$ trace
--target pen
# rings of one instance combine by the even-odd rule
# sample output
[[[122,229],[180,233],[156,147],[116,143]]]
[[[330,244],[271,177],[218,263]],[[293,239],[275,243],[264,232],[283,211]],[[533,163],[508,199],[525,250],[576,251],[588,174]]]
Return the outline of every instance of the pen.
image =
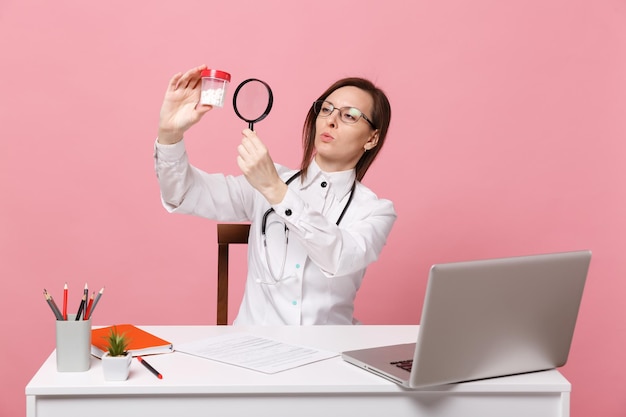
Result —
[[[76,321],[80,320],[81,313],[83,312],[87,298],[88,292],[88,287],[86,282],[85,286],[83,296],[81,300],[77,314],[75,319]]]
[[[96,306],[102,295],[104,290],[104,286],[99,292],[94,301],[88,316],[87,319],[91,317],[96,307]]]
[[[57,320],[63,320],[63,317],[52,297],[48,293],[46,289],[44,289],[44,296],[48,304],[54,313]]]
[[[63,297],[63,313],[62,311],[63,320],[67,320],[67,313],[68,293],[68,286],[66,282],[64,286]]]
[[[140,356],[137,357],[137,358],[142,365],[143,365],[158,378],[161,379],[163,378],[161,374],[149,364]]]

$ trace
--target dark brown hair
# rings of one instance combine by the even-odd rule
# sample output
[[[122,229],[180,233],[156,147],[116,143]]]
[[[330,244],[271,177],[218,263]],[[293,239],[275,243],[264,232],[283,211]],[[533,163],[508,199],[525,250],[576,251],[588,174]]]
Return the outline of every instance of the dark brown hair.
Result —
[[[337,89],[348,86],[356,87],[370,94],[373,100],[373,106],[371,118],[372,123],[378,129],[378,141],[375,147],[363,153],[355,168],[357,181],[361,181],[370,166],[382,148],[387,134],[391,118],[391,108],[388,100],[384,92],[367,79],[355,77],[340,79],[329,87],[317,100],[324,100]],[[307,114],[303,128],[303,134],[302,138],[304,151],[301,165],[302,177],[306,176],[306,173],[314,154],[315,148],[316,121],[317,116],[312,105]]]

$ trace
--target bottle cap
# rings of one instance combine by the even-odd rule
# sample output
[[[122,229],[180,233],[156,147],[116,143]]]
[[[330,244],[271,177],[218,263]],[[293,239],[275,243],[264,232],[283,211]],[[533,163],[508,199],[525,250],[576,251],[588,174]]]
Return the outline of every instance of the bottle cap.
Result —
[[[201,71],[201,76],[204,77],[216,78],[224,80],[228,82],[230,82],[231,76],[229,73],[223,71],[211,69],[206,69]]]

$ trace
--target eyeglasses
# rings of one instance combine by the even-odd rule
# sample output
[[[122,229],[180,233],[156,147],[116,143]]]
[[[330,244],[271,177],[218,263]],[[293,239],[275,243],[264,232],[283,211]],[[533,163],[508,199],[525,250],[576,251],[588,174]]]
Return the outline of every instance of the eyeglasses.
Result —
[[[334,110],[338,110],[342,122],[346,124],[353,124],[357,122],[362,118],[369,123],[372,128],[376,130],[376,128],[372,121],[362,113],[359,109],[352,107],[347,107],[337,108],[332,104],[327,101],[319,100],[313,103],[313,109],[318,116],[324,118],[328,117],[332,114]]]

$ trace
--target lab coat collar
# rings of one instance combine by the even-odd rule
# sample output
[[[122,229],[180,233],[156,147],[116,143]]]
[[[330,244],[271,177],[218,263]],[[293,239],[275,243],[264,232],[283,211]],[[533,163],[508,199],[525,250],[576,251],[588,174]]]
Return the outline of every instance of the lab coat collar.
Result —
[[[321,177],[331,185],[330,191],[340,199],[349,193],[356,178],[355,170],[353,169],[345,171],[331,172],[330,173],[322,171],[321,169],[313,158],[308,168],[306,179],[302,184],[302,188],[306,188],[314,183],[318,183]]]

